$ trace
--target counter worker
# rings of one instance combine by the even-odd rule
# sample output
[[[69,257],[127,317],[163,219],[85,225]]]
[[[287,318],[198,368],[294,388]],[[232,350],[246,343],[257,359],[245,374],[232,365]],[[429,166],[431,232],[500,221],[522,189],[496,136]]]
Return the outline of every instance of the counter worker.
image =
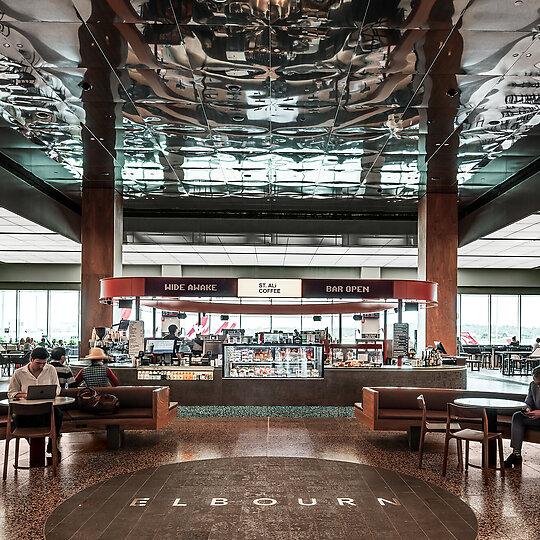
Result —
[[[60,385],[63,388],[67,387],[72,388],[77,386],[75,379],[71,370],[69,366],[65,365],[66,357],[66,352],[65,348],[61,347],[55,347],[51,352],[51,364],[56,370]]]
[[[513,453],[505,460],[504,464],[505,468],[509,468],[513,466],[518,467],[522,466],[522,458],[521,451],[526,427],[535,427],[540,430],[540,365],[532,370],[533,380],[530,384],[528,394],[526,400],[527,407],[513,415],[511,429],[511,441],[510,445],[513,449]]]
[[[48,354],[47,350],[42,347],[35,347],[31,353],[29,363],[21,368],[16,369],[10,381],[8,392],[8,399],[19,399],[26,398],[27,394],[27,390],[29,386],[43,385],[57,385],[56,395],[60,395],[60,386],[56,370],[52,365],[47,364]],[[48,414],[43,415],[25,416],[20,417],[14,416],[14,424],[18,427],[45,427],[49,425],[50,419]],[[55,426],[57,435],[59,436],[62,422],[62,412],[58,407],[54,407]],[[52,442],[50,438],[47,445],[47,453],[52,453]],[[60,452],[58,454],[60,460]]]
[[[174,340],[174,347],[173,352],[177,357],[179,359],[183,358],[180,353],[180,349],[183,342],[178,336],[178,327],[172,323],[168,328],[168,335],[162,337],[163,340]]]

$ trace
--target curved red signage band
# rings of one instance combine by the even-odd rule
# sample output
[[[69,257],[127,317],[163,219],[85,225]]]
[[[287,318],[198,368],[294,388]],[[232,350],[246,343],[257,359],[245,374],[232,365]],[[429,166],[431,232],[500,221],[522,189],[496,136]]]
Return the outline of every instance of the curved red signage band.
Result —
[[[276,288],[259,289],[259,295],[250,297],[270,298],[285,297],[293,298],[336,299],[350,300],[357,302],[365,300],[388,301],[402,300],[424,304],[431,306],[437,305],[437,283],[429,281],[409,280],[322,279],[302,279],[278,280],[266,280],[267,283],[296,282],[295,294],[283,293],[288,289],[282,288],[281,297],[274,294],[263,294],[268,290],[275,292]],[[253,281],[259,282],[255,279],[249,280],[230,278],[185,278],[163,277],[118,277],[101,279],[100,301],[104,302],[122,298],[147,298],[151,299],[170,298],[205,298],[209,297],[222,298],[230,297],[235,298],[239,296],[239,282]]]
[[[318,315],[327,314],[374,313],[398,307],[396,303],[354,302],[315,304],[248,304],[213,302],[204,302],[185,300],[141,300],[142,305],[167,311],[191,312],[226,314],[285,315]]]

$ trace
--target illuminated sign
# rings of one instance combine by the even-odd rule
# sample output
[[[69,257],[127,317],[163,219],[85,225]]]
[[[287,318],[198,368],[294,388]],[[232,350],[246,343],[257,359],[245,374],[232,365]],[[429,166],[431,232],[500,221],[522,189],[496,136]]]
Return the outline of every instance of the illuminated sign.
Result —
[[[146,278],[145,291],[145,296],[180,297],[232,297],[236,296],[236,280],[231,278],[184,278],[167,277],[163,278]]]
[[[278,297],[287,298],[300,298],[302,295],[302,279],[271,279],[267,280],[261,279],[238,279],[238,297],[263,298],[274,298]]]
[[[394,298],[393,280],[372,280],[350,279],[303,279],[303,297],[308,298],[348,298],[371,299],[377,299]]]

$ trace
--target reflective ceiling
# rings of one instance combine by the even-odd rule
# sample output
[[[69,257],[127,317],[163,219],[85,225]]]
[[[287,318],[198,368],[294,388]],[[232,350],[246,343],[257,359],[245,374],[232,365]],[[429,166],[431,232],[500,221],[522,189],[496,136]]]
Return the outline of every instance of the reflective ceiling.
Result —
[[[112,146],[103,140],[102,151],[114,155],[126,209],[247,208],[330,208],[370,212],[416,212],[417,199],[427,190],[458,190],[461,209],[538,158],[540,109],[540,21],[538,0],[350,0],[99,0],[0,0],[0,151],[77,203],[82,184],[83,136],[92,137],[104,85],[118,107],[117,138]]]

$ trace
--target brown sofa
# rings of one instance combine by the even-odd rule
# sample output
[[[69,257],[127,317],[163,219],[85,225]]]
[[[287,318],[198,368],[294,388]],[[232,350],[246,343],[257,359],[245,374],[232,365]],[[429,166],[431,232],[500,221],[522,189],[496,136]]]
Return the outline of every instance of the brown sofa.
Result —
[[[447,403],[452,402],[459,397],[486,397],[515,399],[523,402],[527,395],[520,393],[510,394],[493,392],[431,388],[383,387],[363,387],[363,403],[355,403],[355,416],[365,425],[373,430],[398,431],[407,431],[410,450],[418,450],[422,413],[418,407],[416,398],[420,394],[424,395],[427,411],[428,420],[437,421],[446,420]],[[511,415],[498,415],[498,428],[506,438],[510,438]],[[526,432],[525,441],[540,443],[540,429],[530,427]]]
[[[177,402],[169,402],[169,386],[120,386],[115,387],[95,388],[100,393],[108,393],[116,395],[121,403],[119,409],[114,415],[100,416],[84,412],[78,409],[76,402],[72,404],[62,407],[63,414],[62,433],[106,431],[108,448],[112,450],[120,448],[124,430],[157,430],[177,416]],[[3,407],[0,411],[0,438],[5,438],[5,429],[7,421],[7,407]],[[61,395],[75,398],[80,388],[61,389]],[[4,399],[7,393],[0,393],[0,398]]]
[[[81,411],[77,406],[76,402],[62,408],[64,416],[62,426],[62,432],[89,432],[107,430],[108,449],[118,449],[122,442],[124,430],[157,430],[177,416],[177,402],[169,402],[169,386],[119,386],[115,387],[95,388],[100,393],[113,394],[119,398],[120,406],[117,412],[111,415],[101,416]],[[61,390],[61,396],[76,397],[80,389],[75,388]]]

